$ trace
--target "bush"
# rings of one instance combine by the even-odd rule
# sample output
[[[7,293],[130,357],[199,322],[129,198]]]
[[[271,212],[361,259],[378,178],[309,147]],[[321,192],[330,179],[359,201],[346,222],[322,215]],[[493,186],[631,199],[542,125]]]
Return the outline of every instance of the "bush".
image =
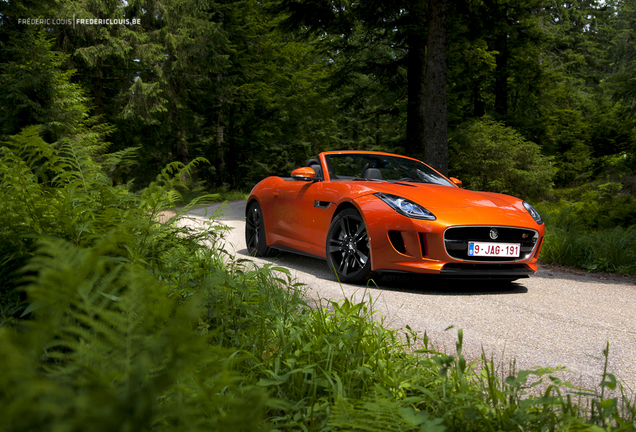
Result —
[[[163,247],[160,242],[151,245],[147,239],[160,232],[152,218],[164,207],[173,205],[178,196],[175,190],[181,176],[201,160],[196,160],[188,166],[175,163],[169,166],[139,196],[130,192],[128,185],[112,186],[106,173],[114,166],[131,158],[131,150],[112,154],[104,154],[105,146],[98,143],[94,144],[80,139],[64,139],[53,144],[46,143],[39,135],[41,127],[31,126],[0,146],[0,246],[2,269],[0,273],[0,301],[12,303],[20,300],[19,289],[23,275],[19,271],[27,260],[35,253],[35,240],[42,236],[63,239],[75,245],[87,247],[114,229],[125,229],[138,240],[137,246],[130,249],[129,253],[152,264],[163,265],[165,257],[161,255]],[[100,165],[96,161],[97,156],[104,161]],[[183,238],[182,243],[190,240]]]
[[[626,193],[625,185],[617,182],[608,181],[604,182],[589,183],[575,188],[556,190],[552,196],[553,202],[545,201],[536,205],[546,223],[546,234],[540,258],[545,262],[571,266],[593,271],[603,271],[636,274],[636,199]]]
[[[542,156],[539,146],[525,139],[515,130],[500,123],[487,118],[483,118],[466,122],[451,134],[450,143],[450,158],[449,163],[451,175],[461,178],[466,188],[508,194],[526,199],[536,199],[550,191],[553,185],[552,179],[556,171],[550,158]]]
[[[555,191],[552,198],[552,202],[545,202],[542,208],[552,213],[563,213],[565,218],[575,215],[586,230],[603,229],[609,229],[617,226],[628,227],[636,223],[636,199],[624,192],[625,188],[620,182],[605,182],[589,183],[578,187]]]
[[[632,274],[636,274],[636,225],[625,227],[612,225],[614,228],[592,229],[589,225],[596,226],[598,221],[608,220],[611,216],[599,214],[599,220],[590,220],[587,210],[593,213],[596,203],[581,202],[572,204],[551,205],[543,203],[537,206],[546,224],[546,233],[540,257],[542,262],[571,266],[593,271],[602,271]]]
[[[122,246],[133,246],[135,241],[119,229],[86,249],[60,239],[42,238],[26,269],[34,274],[26,288],[31,305],[27,311],[32,319],[20,324],[20,333],[6,328],[0,330],[0,410],[3,414],[0,423],[2,431],[79,431],[224,430],[253,431],[259,428],[267,400],[266,392],[253,385],[247,385],[234,367],[233,352],[212,345],[195,331],[200,312],[200,298],[193,297],[182,305],[179,296],[170,296],[172,283],[139,263],[132,262]]]
[[[4,431],[43,430],[259,430],[269,399],[262,388],[248,383],[236,367],[241,358],[236,351],[210,343],[212,331],[203,336],[199,324],[206,299],[213,298],[214,285],[207,285],[222,263],[220,248],[208,249],[216,244],[222,227],[208,223],[199,231],[177,225],[177,217],[161,225],[155,215],[179,198],[174,189],[192,165],[171,164],[140,194],[131,193],[126,185],[112,186],[106,174],[112,162],[121,161],[127,154],[107,155],[81,140],[65,140],[50,145],[39,136],[39,128],[34,126],[11,138],[0,150],[0,250],[3,267],[0,297],[3,315],[0,322],[0,429]]]

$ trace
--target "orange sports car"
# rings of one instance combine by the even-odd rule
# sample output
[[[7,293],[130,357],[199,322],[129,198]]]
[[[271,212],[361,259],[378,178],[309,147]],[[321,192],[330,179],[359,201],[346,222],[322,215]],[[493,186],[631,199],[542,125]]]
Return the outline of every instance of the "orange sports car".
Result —
[[[507,195],[460,189],[461,182],[453,177],[447,178],[420,161],[409,157],[370,151],[331,151],[320,153],[317,159],[310,159],[305,167],[295,169],[289,177],[268,177],[257,184],[251,191],[246,208],[246,243],[249,253],[267,257],[275,250],[288,251],[326,259],[329,267],[341,282],[364,282],[376,273],[401,272],[442,275],[457,278],[484,278],[510,280],[527,277],[537,270],[537,262],[544,235],[544,225],[539,213],[526,201]]]

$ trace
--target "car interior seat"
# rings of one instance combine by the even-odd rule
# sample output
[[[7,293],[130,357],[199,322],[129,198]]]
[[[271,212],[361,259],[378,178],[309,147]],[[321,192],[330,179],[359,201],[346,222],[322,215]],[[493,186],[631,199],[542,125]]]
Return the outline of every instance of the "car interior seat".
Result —
[[[363,168],[362,178],[367,179],[375,179],[382,180],[382,176],[381,172],[378,168],[368,167],[365,166],[364,170]]]
[[[317,159],[308,159],[306,166],[311,168],[314,170],[316,178],[317,177],[323,177],[321,164],[320,163]]]

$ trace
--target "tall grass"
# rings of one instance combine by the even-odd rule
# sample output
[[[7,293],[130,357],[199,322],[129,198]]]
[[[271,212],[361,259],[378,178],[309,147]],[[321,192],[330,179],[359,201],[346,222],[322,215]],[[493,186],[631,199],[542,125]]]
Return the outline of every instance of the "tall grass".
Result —
[[[592,230],[585,223],[582,217],[568,207],[557,209],[552,209],[548,207],[541,207],[541,213],[546,223],[546,234],[540,258],[543,262],[559,264],[576,267],[592,271],[604,271],[636,275],[636,225],[625,227],[619,226],[612,228]]]

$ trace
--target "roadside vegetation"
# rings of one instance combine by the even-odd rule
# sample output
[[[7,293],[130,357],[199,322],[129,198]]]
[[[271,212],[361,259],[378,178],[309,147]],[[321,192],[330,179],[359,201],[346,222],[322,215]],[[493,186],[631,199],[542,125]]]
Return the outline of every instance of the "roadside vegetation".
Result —
[[[545,221],[546,227],[546,235],[540,258],[543,262],[557,264],[579,268],[592,272],[601,271],[622,274],[636,275],[636,223],[625,224],[612,219],[613,214],[622,217],[622,207],[608,207],[614,201],[628,201],[627,207],[633,206],[636,202],[633,198],[621,195],[607,199],[604,203],[601,199],[570,202],[560,201],[556,203],[544,202],[537,206]],[[608,225],[603,227],[596,226],[598,221]],[[599,207],[598,202],[609,205]],[[597,195],[597,191],[592,189],[592,195]],[[597,217],[592,222],[589,217]],[[629,217],[635,217],[633,212]]]
[[[246,200],[250,193],[238,190],[228,190],[225,188],[207,188],[204,182],[200,183],[195,186],[191,183],[175,188],[179,196],[174,203],[175,208],[181,208],[186,206],[194,200],[203,200],[200,204],[202,205],[206,203],[220,203],[228,201],[242,200]]]
[[[554,190],[538,207],[545,219],[547,232],[541,259],[545,262],[577,267],[590,271],[601,271],[636,275],[636,178],[628,166],[628,160],[623,156],[602,158],[591,172],[595,174],[581,185]]]
[[[546,227],[546,235],[540,259],[544,262],[576,267],[589,271],[599,271],[623,274],[636,275],[636,190],[634,186],[634,176],[626,172],[610,176],[604,172],[595,179],[575,187],[556,189],[537,205],[545,221]]]
[[[35,126],[3,143],[0,152],[0,207],[3,271],[0,282],[0,427],[3,431],[116,430],[196,430],[419,431],[546,430],[635,431],[636,401],[607,370],[599,379],[599,389],[578,389],[554,376],[555,368],[505,372],[486,357],[470,365],[462,355],[462,330],[453,353],[436,352],[426,335],[384,328],[373,316],[373,301],[355,303],[349,300],[310,303],[286,270],[268,265],[259,268],[249,261],[234,259],[223,250],[223,226],[211,219],[197,231],[179,223],[183,213],[161,224],[155,216],[178,199],[175,189],[201,159],[187,165],[172,163],[147,187],[135,193],[126,185],[113,185],[105,173],[128,160],[129,153],[108,154],[98,140],[89,146],[80,123],[77,138],[50,144],[41,139]]]

